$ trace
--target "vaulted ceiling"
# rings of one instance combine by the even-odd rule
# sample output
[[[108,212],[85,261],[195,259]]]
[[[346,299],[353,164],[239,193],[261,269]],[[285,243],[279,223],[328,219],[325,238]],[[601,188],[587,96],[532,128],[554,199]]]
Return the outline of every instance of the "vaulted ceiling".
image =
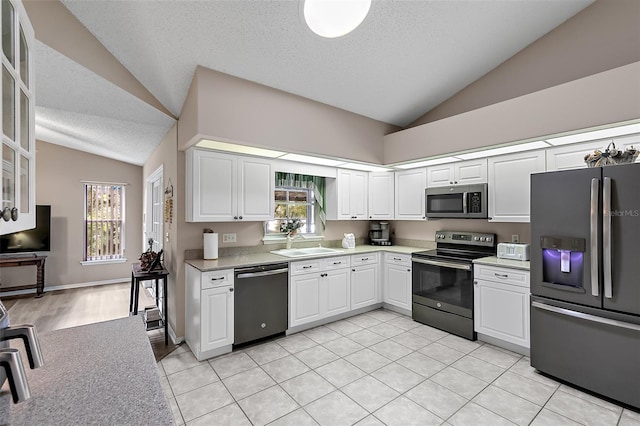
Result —
[[[107,1],[63,0],[63,4],[86,28],[165,108],[154,106],[44,43],[38,42],[35,49],[37,71],[37,136],[41,139],[136,164],[143,164],[180,114],[196,66],[200,65],[398,126],[408,125],[589,5],[593,0],[440,1],[424,0],[409,1],[375,0],[363,24],[350,34],[339,39],[324,39],[312,33],[301,18],[301,2],[289,0],[205,1]]]

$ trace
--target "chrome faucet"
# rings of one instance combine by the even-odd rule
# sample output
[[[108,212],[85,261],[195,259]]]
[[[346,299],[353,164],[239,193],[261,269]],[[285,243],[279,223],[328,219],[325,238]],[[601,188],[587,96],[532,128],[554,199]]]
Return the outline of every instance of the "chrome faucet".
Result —
[[[42,367],[44,364],[44,360],[35,328],[33,325],[24,325],[9,327],[8,311],[0,301],[0,368],[0,387],[4,382],[6,378],[8,380],[14,403],[18,403],[26,400],[30,398],[30,392],[21,356],[18,349],[10,348],[6,342],[10,340],[19,338],[23,340],[26,351],[29,364],[31,369]]]

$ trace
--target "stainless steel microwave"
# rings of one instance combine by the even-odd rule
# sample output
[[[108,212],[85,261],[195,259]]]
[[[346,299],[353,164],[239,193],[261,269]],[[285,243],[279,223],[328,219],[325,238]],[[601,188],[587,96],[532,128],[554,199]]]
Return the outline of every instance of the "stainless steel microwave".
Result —
[[[466,185],[460,185],[441,187],[427,188],[425,196],[425,210],[427,218],[454,218],[483,219],[488,217],[487,210],[487,183],[482,184]]]

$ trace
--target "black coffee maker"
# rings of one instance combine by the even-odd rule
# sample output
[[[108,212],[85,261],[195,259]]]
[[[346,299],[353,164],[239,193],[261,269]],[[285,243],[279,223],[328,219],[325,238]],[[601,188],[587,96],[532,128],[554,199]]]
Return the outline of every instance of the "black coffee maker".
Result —
[[[378,223],[370,223],[369,237],[370,243],[372,245],[391,246],[391,242],[389,234],[389,222],[380,222]]]

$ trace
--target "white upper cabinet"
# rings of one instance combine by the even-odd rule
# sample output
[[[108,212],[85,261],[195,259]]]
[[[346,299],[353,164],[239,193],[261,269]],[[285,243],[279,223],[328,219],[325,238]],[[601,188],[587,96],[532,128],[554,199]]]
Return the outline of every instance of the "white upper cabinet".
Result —
[[[2,184],[0,190],[1,199],[0,210],[0,235],[21,231],[35,227],[35,112],[34,98],[35,94],[33,61],[34,32],[22,3],[14,0],[3,0],[1,8],[2,56],[2,82],[0,89],[2,96],[2,113],[0,119],[2,130],[2,139],[0,146]]]
[[[427,167],[427,187],[444,186],[463,184],[487,183],[487,159],[479,159],[438,165]]]
[[[491,222],[530,222],[530,174],[545,171],[545,150],[540,150],[488,158],[488,211]]]
[[[394,218],[394,172],[373,172],[369,174],[369,182],[368,187],[369,191],[368,198],[368,218],[372,220],[390,220]]]
[[[603,149],[610,142],[605,142],[601,140],[596,142],[591,142],[554,147],[546,150],[547,171],[558,171],[571,169],[586,168],[587,166],[584,160],[585,156],[593,152],[597,149]]]
[[[367,220],[367,196],[368,176],[367,172],[357,171],[342,169],[338,169],[335,181],[328,182],[327,187],[327,194],[328,203],[334,204],[327,207],[327,219],[332,220]]]
[[[186,220],[192,222],[239,221],[260,221],[273,219],[274,177],[270,161],[249,157],[243,157],[196,149],[191,149],[186,152],[187,164],[186,171],[187,177],[186,200]]]
[[[422,220],[426,219],[425,212],[425,191],[427,182],[426,175],[426,168],[418,168],[397,172],[395,172],[395,216],[396,220]]]

